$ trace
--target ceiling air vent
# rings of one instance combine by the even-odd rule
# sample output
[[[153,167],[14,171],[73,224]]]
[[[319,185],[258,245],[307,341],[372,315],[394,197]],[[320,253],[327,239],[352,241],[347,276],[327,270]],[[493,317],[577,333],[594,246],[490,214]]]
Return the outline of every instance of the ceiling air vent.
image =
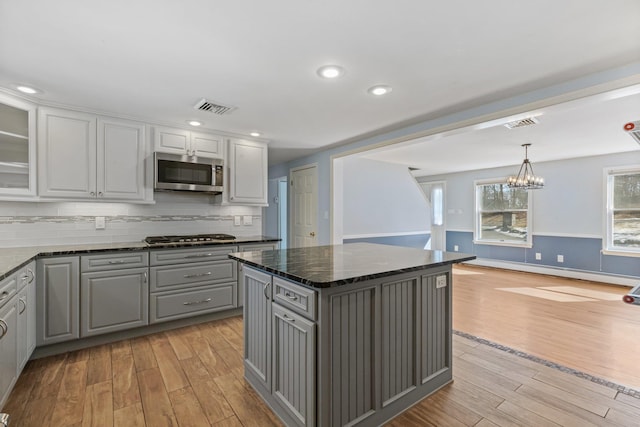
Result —
[[[212,102],[207,100],[203,98],[194,106],[194,108],[201,111],[205,111],[213,114],[222,115],[230,113],[236,109],[237,107],[228,106],[217,103]]]
[[[510,129],[518,128],[533,125],[539,123],[539,122],[536,118],[530,117],[532,118],[527,118],[507,123],[504,126]]]
[[[640,144],[640,121],[633,121],[635,122],[630,122],[625,124],[623,128],[634,140]]]

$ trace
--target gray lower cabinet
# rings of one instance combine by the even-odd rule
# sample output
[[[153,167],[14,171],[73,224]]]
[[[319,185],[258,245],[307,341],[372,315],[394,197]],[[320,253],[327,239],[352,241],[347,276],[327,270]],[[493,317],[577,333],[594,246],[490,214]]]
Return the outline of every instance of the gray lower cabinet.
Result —
[[[300,426],[315,426],[316,412],[315,393],[316,381],[316,324],[299,313],[307,314],[305,309],[299,308],[295,311],[278,303],[275,298],[276,290],[284,295],[287,288],[287,300],[292,301],[295,307],[301,295],[305,295],[305,303],[300,306],[308,307],[307,300],[312,301],[310,305],[315,305],[315,298],[312,291],[244,266],[242,279],[245,289],[244,317],[245,329],[245,347],[244,361],[245,369],[262,390],[262,394],[268,394],[270,403],[278,406],[277,412],[286,414],[285,418]]]
[[[237,262],[228,258],[228,254],[237,251],[237,246],[224,246],[220,247],[204,247],[192,249],[159,249],[150,251],[150,266],[149,323],[157,323],[235,308],[237,304],[238,269]]]
[[[35,271],[35,262],[32,262],[19,272],[17,277],[19,290],[17,298],[17,323],[18,330],[17,345],[18,372],[22,371],[34,350],[36,345],[36,294]]]
[[[276,243],[263,243],[241,244],[238,247],[238,252],[264,251],[265,250],[275,250],[279,248],[279,243],[275,242]],[[243,286],[239,285],[237,288],[237,296],[238,306],[241,307],[244,302],[244,291]],[[238,263],[238,271],[239,283],[242,284],[242,264]]]
[[[37,304],[36,327],[36,342],[37,346],[47,345],[79,338],[79,256],[74,256],[64,257],[42,258],[37,260],[36,267],[36,286]]]
[[[302,426],[315,426],[315,375],[316,349],[315,324],[299,315],[277,304],[273,304],[272,341],[272,394],[277,402]]]
[[[87,273],[81,273],[81,336],[85,337],[148,325],[148,269],[144,267]]]
[[[17,378],[18,365],[17,354],[17,299],[15,296],[17,288],[16,283],[16,275],[14,274],[0,282],[0,408],[3,406]]]

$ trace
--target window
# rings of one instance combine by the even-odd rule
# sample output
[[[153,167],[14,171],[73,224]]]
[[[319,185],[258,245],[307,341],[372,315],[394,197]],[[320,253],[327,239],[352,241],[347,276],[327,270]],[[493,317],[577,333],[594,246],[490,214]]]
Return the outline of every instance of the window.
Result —
[[[640,168],[634,169],[617,170],[613,169],[607,171],[607,237],[606,250],[636,253],[640,253]]]
[[[476,220],[474,240],[477,243],[531,247],[531,220],[530,209],[531,205],[529,191],[521,189],[511,189],[503,181],[499,182],[495,180],[487,182],[476,182]]]

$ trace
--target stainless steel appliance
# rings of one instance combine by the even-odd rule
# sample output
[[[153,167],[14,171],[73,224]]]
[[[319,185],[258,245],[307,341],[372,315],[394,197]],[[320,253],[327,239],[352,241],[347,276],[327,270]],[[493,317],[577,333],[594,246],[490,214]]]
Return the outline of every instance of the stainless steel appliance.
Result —
[[[216,234],[209,234],[187,235],[159,236],[150,236],[145,238],[145,242],[151,246],[158,245],[162,245],[174,243],[202,243],[200,244],[210,243],[216,241],[232,241],[236,239],[233,235],[220,233]]]
[[[162,153],[155,152],[154,155],[154,189],[157,191],[188,191],[212,194],[219,194],[223,192],[223,160],[203,157]]]

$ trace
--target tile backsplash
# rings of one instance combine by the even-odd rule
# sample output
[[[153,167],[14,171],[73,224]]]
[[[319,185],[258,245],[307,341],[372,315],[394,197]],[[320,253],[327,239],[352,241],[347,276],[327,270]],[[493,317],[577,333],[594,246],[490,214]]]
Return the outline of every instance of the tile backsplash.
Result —
[[[226,233],[238,236],[262,235],[262,208],[247,206],[221,206],[212,204],[209,196],[175,193],[155,193],[156,204],[101,203],[87,202],[0,202],[0,248],[14,247],[84,243],[105,243],[142,241],[146,236],[155,235],[193,234],[204,233]],[[251,225],[234,225],[235,216],[251,217]],[[106,217],[106,229],[95,229],[95,216]]]

